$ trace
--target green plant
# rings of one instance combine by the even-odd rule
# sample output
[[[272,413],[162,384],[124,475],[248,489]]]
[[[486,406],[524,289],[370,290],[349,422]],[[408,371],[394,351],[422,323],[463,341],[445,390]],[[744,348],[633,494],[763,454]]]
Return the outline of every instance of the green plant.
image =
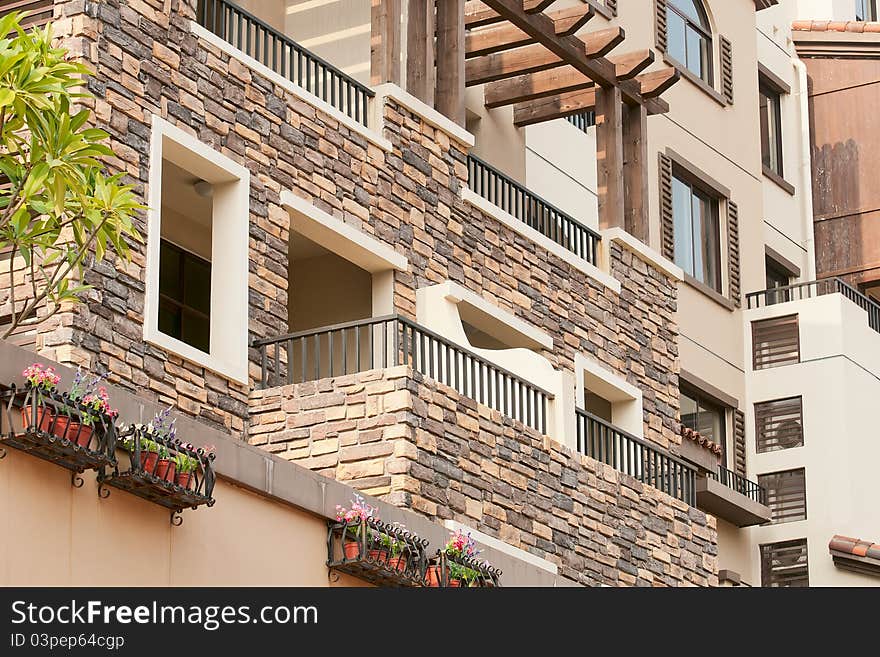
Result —
[[[404,541],[388,533],[383,532],[375,534],[375,541],[393,557],[399,556],[402,552],[405,545]],[[406,529],[405,525],[398,522],[392,523],[396,529],[404,532]]]
[[[189,456],[181,452],[178,452],[175,457],[176,469],[177,473],[181,474],[190,473],[196,471],[199,466],[199,462],[197,458]]]
[[[378,520],[378,516],[373,515],[377,509],[366,503],[361,495],[355,493],[350,509],[346,509],[340,505],[336,505],[336,521],[346,524],[345,534],[353,540],[360,540],[361,532],[362,527],[366,527],[366,536],[367,542],[374,542],[374,533],[369,524],[369,519]]]
[[[26,32],[21,26],[22,12],[11,12],[0,20],[0,68],[0,173],[5,183],[0,189],[0,249],[7,252],[10,279],[23,281],[9,287],[10,320],[0,338],[6,338],[20,327],[38,324],[70,303],[80,301],[80,294],[91,287],[81,283],[86,264],[101,261],[110,247],[123,259],[129,259],[128,239],[142,241],[132,219],[142,208],[131,186],[120,184],[121,174],[107,176],[103,159],[114,154],[105,143],[109,134],[89,125],[90,110],[73,108],[86,94],[82,90],[88,68],[72,61],[67,50],[53,47],[50,26]]]
[[[477,581],[479,574],[476,570],[450,561],[448,563],[450,580],[459,580],[468,586]]]

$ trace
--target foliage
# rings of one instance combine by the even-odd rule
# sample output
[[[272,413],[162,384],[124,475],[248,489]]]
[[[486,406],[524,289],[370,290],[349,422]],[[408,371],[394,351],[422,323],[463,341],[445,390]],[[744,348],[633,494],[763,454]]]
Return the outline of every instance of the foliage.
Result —
[[[143,209],[131,187],[120,183],[121,175],[106,175],[103,159],[114,154],[104,142],[109,138],[105,131],[89,126],[89,109],[74,109],[76,103],[88,95],[81,91],[88,68],[69,60],[67,51],[52,46],[51,26],[26,32],[21,26],[21,12],[12,12],[0,19],[0,62],[0,177],[7,183],[0,188],[0,249],[9,249],[9,299],[12,321],[0,337],[6,338],[18,327],[37,324],[60,310],[65,303],[76,302],[89,286],[70,282],[73,276],[80,280],[92,250],[96,261],[101,261],[110,247],[123,259],[129,259],[128,239],[142,240],[132,222],[136,211]],[[16,265],[22,268],[23,284],[11,285]],[[48,312],[36,314],[43,304]]]
[[[166,437],[170,440],[174,440],[176,433],[176,418],[172,419],[170,415],[173,406],[169,407],[156,413],[153,419],[148,425],[148,430]]]
[[[459,529],[452,533],[444,548],[444,550],[449,557],[460,560],[476,560],[483,550],[477,550],[475,541],[469,533],[465,534]],[[479,572],[471,568],[453,561],[448,561],[450,580],[460,580],[466,585],[473,585],[479,580]],[[483,563],[488,566],[488,562]]]
[[[367,504],[361,495],[355,493],[350,510],[340,505],[336,505],[336,520],[353,526],[346,527],[346,534],[357,540],[361,534],[361,529],[369,519],[378,520],[378,515],[375,515],[377,509],[371,505]],[[366,536],[368,541],[373,541],[373,531],[367,524],[366,529]]]
[[[22,373],[28,384],[40,392],[46,393],[55,391],[62,378],[55,372],[53,367],[45,367],[39,363],[34,363],[25,369]]]
[[[388,533],[382,532],[377,532],[373,540],[384,549],[388,551],[391,556],[395,557],[401,554],[405,545],[405,542]],[[399,522],[393,523],[395,529],[401,532],[407,531],[405,525]]]

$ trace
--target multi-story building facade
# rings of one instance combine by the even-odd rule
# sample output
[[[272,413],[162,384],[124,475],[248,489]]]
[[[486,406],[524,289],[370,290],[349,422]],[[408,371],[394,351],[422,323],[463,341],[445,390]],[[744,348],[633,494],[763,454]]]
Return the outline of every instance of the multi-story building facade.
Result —
[[[105,372],[130,421],[145,421],[158,405],[173,405],[184,429],[217,444],[217,504],[177,528],[125,493],[85,499],[88,488],[67,490],[55,467],[10,450],[0,467],[0,480],[22,500],[5,508],[5,523],[50,522],[72,554],[65,566],[36,575],[41,550],[6,533],[0,545],[29,567],[6,572],[6,583],[84,582],[76,556],[90,540],[119,555],[132,542],[168,546],[154,576],[163,583],[317,583],[327,576],[327,522],[357,489],[370,496],[386,520],[399,520],[439,548],[448,529],[465,528],[476,536],[508,584],[670,585],[863,583],[868,575],[840,581],[826,546],[834,533],[868,538],[876,520],[855,483],[869,463],[867,400],[877,375],[873,333],[848,288],[820,284],[829,296],[794,301],[789,284],[816,279],[807,69],[798,58],[790,27],[800,9],[770,0],[569,0],[261,2],[206,0],[82,2],[36,2],[71,53],[91,66],[94,121],[110,133],[115,168],[126,173],[150,207],[139,226],[146,239],[125,269],[101,264],[90,273],[90,298],[6,346],[10,382],[36,351],[43,360]],[[236,562],[268,542],[286,543],[310,558],[275,571],[275,559],[228,573],[209,559],[194,566],[207,540]],[[105,569],[113,583],[147,583],[150,572]],[[331,568],[329,582],[357,583]],[[851,445],[827,439],[845,433]]]

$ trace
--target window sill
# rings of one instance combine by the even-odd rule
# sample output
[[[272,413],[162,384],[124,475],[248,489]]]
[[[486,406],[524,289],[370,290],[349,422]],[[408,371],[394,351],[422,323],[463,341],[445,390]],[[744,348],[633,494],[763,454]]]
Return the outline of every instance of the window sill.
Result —
[[[784,178],[771,169],[763,165],[763,175],[774,183],[790,195],[794,196],[796,191],[795,187],[784,179]]]
[[[688,81],[694,85],[713,100],[723,107],[727,107],[728,104],[723,96],[711,86],[693,73],[685,66],[667,54],[664,54],[664,62],[673,67],[680,72],[682,78]]]
[[[731,301],[712,288],[701,282],[686,272],[683,279],[688,285],[698,291],[726,309],[732,313],[735,309],[735,304]]]

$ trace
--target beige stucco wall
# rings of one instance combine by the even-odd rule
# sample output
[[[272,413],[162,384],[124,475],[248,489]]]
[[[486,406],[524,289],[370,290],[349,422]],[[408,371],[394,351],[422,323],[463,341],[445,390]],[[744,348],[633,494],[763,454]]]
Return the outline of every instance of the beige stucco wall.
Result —
[[[807,537],[810,584],[817,586],[880,586],[880,579],[841,571],[834,566],[827,549],[832,535],[839,534],[872,541],[880,540],[880,509],[870,491],[876,476],[876,465],[880,459],[880,444],[876,439],[876,401],[880,395],[880,335],[868,327],[866,313],[840,295],[830,295],[816,299],[786,303],[746,313],[746,321],[797,313],[799,317],[802,363],[749,373],[747,425],[754,425],[753,403],[799,395],[803,396],[804,443],[802,447],[761,454],[756,454],[754,440],[749,441],[747,459],[752,464],[751,475],[804,467],[806,472],[807,498],[807,520],[752,528],[752,579],[760,581],[759,544]]]
[[[369,273],[335,254],[328,254],[317,257],[291,261],[289,280],[291,284],[289,311],[289,324],[291,331],[296,332],[370,317],[372,308],[372,277]]]
[[[328,586],[325,521],[219,480],[215,490],[216,506],[185,512],[183,526],[171,527],[167,509],[115,489],[105,501],[98,498],[94,473],[85,473],[83,488],[72,488],[68,471],[12,449],[0,463],[0,586]]]

